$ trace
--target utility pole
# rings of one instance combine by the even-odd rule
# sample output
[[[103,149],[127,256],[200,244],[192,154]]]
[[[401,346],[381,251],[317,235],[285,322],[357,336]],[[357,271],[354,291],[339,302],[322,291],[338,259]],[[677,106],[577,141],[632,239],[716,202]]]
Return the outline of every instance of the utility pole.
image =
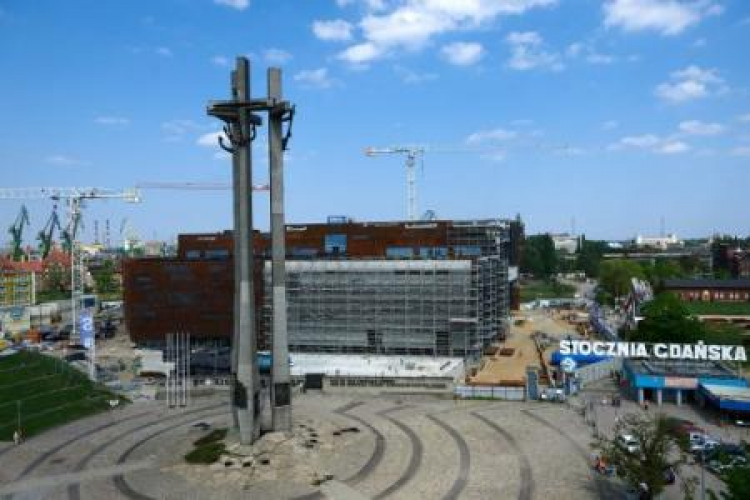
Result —
[[[272,379],[271,394],[273,430],[279,432],[290,432],[292,427],[290,378],[288,345],[285,258],[285,226],[283,176],[283,153],[288,137],[284,138],[282,130],[283,121],[292,119],[293,111],[289,112],[282,99],[281,69],[269,68],[267,78],[269,101],[275,104],[269,111],[269,153],[271,218],[270,222],[272,237],[272,298],[273,302],[272,341]]]

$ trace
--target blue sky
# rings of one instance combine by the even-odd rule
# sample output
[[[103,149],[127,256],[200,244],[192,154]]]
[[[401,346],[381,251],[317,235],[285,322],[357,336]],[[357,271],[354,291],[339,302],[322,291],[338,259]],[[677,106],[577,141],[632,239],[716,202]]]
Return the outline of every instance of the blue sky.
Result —
[[[400,156],[365,157],[366,146],[423,145],[429,149],[417,174],[419,212],[432,208],[441,218],[513,217],[520,212],[529,232],[569,231],[574,218],[577,230],[595,238],[622,238],[659,233],[662,216],[667,230],[688,237],[722,233],[750,234],[750,70],[746,53],[750,43],[750,3],[740,0],[278,0],[42,1],[0,0],[0,168],[3,186],[93,186],[124,188],[146,181],[230,181],[230,161],[214,143],[219,123],[204,114],[208,100],[228,97],[229,72],[237,55],[248,55],[253,63],[253,94],[264,95],[266,67],[283,67],[285,97],[298,106],[286,167],[288,222],[323,222],[328,215],[347,215],[359,220],[402,220],[406,213],[405,159]],[[144,238],[170,238],[181,232],[220,230],[231,226],[230,193],[147,190],[141,205],[91,201],[86,212],[86,239],[92,239],[94,222],[109,219],[115,241],[124,218]],[[255,182],[268,180],[264,131],[255,142]],[[49,216],[50,201],[28,202],[34,234]],[[268,197],[263,192],[255,196],[255,225],[267,227]],[[0,225],[10,226],[22,202],[1,200]]]

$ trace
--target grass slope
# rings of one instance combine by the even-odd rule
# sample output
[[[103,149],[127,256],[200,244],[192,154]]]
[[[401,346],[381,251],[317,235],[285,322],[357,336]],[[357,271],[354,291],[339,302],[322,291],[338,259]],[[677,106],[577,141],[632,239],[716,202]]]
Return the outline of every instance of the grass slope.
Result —
[[[109,408],[108,400],[119,398],[105,388],[90,381],[88,377],[63,361],[37,353],[23,351],[13,355],[0,357],[0,440],[10,441],[17,426],[17,401],[20,401],[21,417],[21,427],[26,437],[39,433],[46,429],[104,411]]]

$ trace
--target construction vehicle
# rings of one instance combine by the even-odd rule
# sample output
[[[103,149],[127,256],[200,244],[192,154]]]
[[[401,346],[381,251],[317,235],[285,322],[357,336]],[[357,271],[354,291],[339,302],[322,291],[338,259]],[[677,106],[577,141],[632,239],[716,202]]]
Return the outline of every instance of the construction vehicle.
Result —
[[[24,227],[30,225],[28,213],[26,206],[22,205],[20,212],[13,225],[8,229],[12,237],[12,247],[11,258],[15,261],[21,260],[23,253],[21,246],[22,246],[22,239]]]

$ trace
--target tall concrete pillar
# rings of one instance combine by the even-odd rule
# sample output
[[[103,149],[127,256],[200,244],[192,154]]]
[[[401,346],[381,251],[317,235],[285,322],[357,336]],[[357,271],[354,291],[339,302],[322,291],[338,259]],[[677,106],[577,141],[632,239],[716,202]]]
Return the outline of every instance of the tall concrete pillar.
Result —
[[[272,242],[272,309],[273,313],[272,330],[272,375],[271,394],[273,430],[279,432],[290,432],[292,426],[290,377],[287,326],[287,307],[285,261],[285,235],[282,122],[284,118],[285,108],[282,104],[281,70],[277,68],[268,68],[268,97],[271,104],[280,104],[269,109],[269,153],[271,217],[270,221]]]
[[[232,100],[209,103],[208,114],[219,118],[226,124],[225,131],[229,140],[229,146],[220,138],[220,145],[233,154],[234,264],[235,292],[232,355],[232,391],[231,406],[234,420],[238,428],[241,444],[251,444],[260,436],[260,396],[256,354],[256,342],[252,232],[252,141],[255,135],[255,127],[261,123],[260,117],[254,116],[249,106],[251,100],[250,83],[250,66],[247,58],[238,56],[231,80]]]
[[[656,392],[656,400],[657,406],[661,406],[663,401],[663,389],[657,389]]]
[[[238,392],[236,392],[241,443],[249,445],[260,436],[260,407],[259,378],[256,355],[256,343],[257,339],[255,318],[254,281],[254,261],[252,209],[252,149],[253,119],[251,111],[245,108],[239,108],[239,124],[242,141],[235,146],[238,168],[236,182],[240,196],[235,202],[235,209],[239,211],[239,227],[234,229],[238,234],[240,242],[239,248],[235,249],[235,265],[239,264],[239,331],[237,375]],[[250,67],[248,59],[244,57],[238,57],[235,72],[237,93],[236,101],[245,102],[251,100],[250,83]]]
[[[644,389],[640,388],[638,388],[637,391],[637,398],[639,405],[643,405],[644,401]]]
[[[681,389],[677,389],[675,392],[676,404],[677,406],[681,406],[682,404],[682,391]]]

